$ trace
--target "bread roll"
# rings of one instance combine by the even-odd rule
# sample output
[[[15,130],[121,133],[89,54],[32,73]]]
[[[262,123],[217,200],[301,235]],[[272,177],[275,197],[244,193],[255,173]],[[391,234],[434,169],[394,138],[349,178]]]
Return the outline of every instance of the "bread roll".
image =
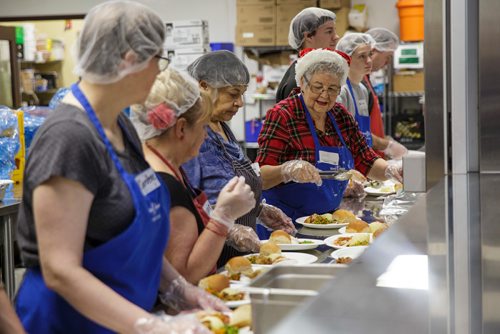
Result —
[[[286,232],[282,230],[277,230],[273,232],[272,232],[269,240],[274,242],[277,244],[290,244],[292,243],[292,239],[290,235]]]
[[[373,233],[373,238],[376,238],[380,236],[380,234],[381,234],[387,230],[387,226],[386,228],[381,228],[377,230],[374,232]]]
[[[346,232],[349,233],[369,233],[370,231],[370,226],[365,222],[361,220],[355,220],[351,222],[346,226]]]
[[[230,276],[235,274],[244,273],[249,273],[249,274],[253,271],[251,262],[246,258],[241,256],[237,256],[232,258],[226,263],[225,268]]]
[[[352,221],[358,220],[357,219],[357,217],[351,212],[347,210],[341,209],[339,209],[334,212],[333,211],[332,218],[333,220],[338,223],[349,223]]]
[[[374,222],[369,225],[371,234],[372,233],[376,233],[375,232],[380,229],[384,229],[388,228],[388,225],[386,223],[378,222]]]
[[[251,326],[252,319],[251,306],[250,304],[246,304],[248,305],[243,305],[239,307],[234,310],[231,316],[230,322],[229,324],[236,327],[243,328],[241,327]]]
[[[219,292],[228,287],[229,287],[230,283],[229,279],[227,276],[220,274],[215,274],[204,278],[199,281],[198,286],[203,289],[211,293],[215,292]]]
[[[279,246],[275,243],[271,241],[265,243],[263,243],[260,248],[260,255],[265,256],[269,256],[275,254],[281,254],[281,250]]]

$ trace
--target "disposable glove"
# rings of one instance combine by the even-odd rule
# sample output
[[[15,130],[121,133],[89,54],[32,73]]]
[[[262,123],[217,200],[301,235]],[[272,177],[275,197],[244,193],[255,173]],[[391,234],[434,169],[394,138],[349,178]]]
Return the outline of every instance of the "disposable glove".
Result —
[[[383,153],[389,157],[389,158],[398,160],[402,159],[402,157],[408,153],[408,151],[406,147],[397,142],[393,140],[390,140],[388,146],[384,149]]]
[[[391,179],[398,182],[403,183],[403,172],[401,166],[400,166],[396,164],[388,164],[388,165],[385,170],[384,174],[387,179]]]
[[[157,316],[153,316],[149,318],[139,318],[134,325],[135,334],[187,334],[185,333],[194,334],[211,334],[210,330],[200,323],[194,314],[184,315],[185,314],[171,317],[167,316],[161,317]]]
[[[299,183],[314,183],[320,187],[322,183],[322,180],[316,167],[306,161],[300,160],[292,160],[286,162],[282,164],[281,173],[283,177],[284,182],[286,183],[291,181]]]
[[[180,274],[179,276],[172,280],[168,286],[167,290],[159,295],[160,300],[163,304],[172,308],[178,311],[197,309],[205,309],[223,312],[230,312],[229,308],[225,305],[223,301],[186,281]]]
[[[226,244],[230,246],[241,252],[259,252],[260,248],[260,241],[255,231],[251,227],[238,224],[235,224],[228,232]]]
[[[286,215],[282,210],[275,206],[262,202],[261,205],[261,209],[260,213],[258,217],[263,224],[267,227],[273,230],[283,230],[291,235],[295,235],[297,231],[295,227],[292,222],[291,218]]]
[[[218,222],[226,226],[230,229],[232,228],[236,219],[249,212],[256,204],[254,194],[251,190],[250,186],[246,183],[244,177],[240,176],[232,179],[224,186],[219,194],[215,207],[210,216],[212,218]]]
[[[344,197],[360,198],[365,196],[366,194],[364,190],[364,184],[353,179],[350,179],[347,187],[344,193]]]

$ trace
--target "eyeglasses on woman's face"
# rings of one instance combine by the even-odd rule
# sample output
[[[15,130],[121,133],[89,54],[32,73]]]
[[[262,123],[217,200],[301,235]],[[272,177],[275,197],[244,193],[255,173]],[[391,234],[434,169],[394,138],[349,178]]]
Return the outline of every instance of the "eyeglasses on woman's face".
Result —
[[[304,76],[304,80],[305,80],[311,92],[314,94],[320,95],[325,91],[330,97],[339,95],[340,91],[341,91],[341,87],[337,86],[333,86],[325,87],[319,83],[315,83],[311,84],[309,80],[306,76]]]
[[[170,63],[169,57],[168,59],[167,57],[160,55],[155,55],[155,58],[159,59],[158,64],[159,71],[161,72],[167,69]]]

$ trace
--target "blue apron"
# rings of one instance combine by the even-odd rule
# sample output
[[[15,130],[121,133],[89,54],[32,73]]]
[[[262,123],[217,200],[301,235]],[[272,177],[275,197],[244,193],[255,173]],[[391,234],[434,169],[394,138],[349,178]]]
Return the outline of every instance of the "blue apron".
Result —
[[[294,221],[299,217],[308,216],[314,213],[320,214],[333,211],[338,208],[342,199],[348,181],[327,180],[323,180],[323,184],[319,187],[312,183],[296,183],[292,182],[279,185],[263,192],[267,202],[280,208]],[[354,162],[351,154],[344,140],[333,115],[329,112],[328,115],[343,146],[337,147],[321,146],[317,135],[315,126],[301,95],[300,97],[301,101],[315,146],[315,167],[320,170],[334,170],[339,168],[343,168],[349,170],[354,167]],[[327,155],[338,155],[338,163],[329,163],[320,161],[321,152]]]
[[[350,92],[350,94],[353,100],[355,108],[355,120],[357,121],[359,129],[364,136],[366,140],[369,147],[373,147],[373,143],[370,125],[370,115],[364,116],[359,113],[358,107],[354,93],[351,83],[349,79],[348,78],[346,82]]]
[[[130,226],[114,238],[99,246],[84,252],[82,265],[97,278],[129,301],[148,311],[154,306],[158,291],[165,247],[168,239],[169,227],[169,210],[170,196],[168,191],[150,168],[137,175],[130,174],[125,171],[105,134],[101,125],[88,101],[76,84],[72,88],[72,92],[84,108],[106,146],[115,166],[129,189],[135,207],[135,217]],[[111,333],[111,331],[93,322],[81,314],[56,293],[46,287],[39,267],[28,269],[16,298],[16,310],[27,332],[34,333]],[[122,126],[125,136],[129,136],[126,129]]]

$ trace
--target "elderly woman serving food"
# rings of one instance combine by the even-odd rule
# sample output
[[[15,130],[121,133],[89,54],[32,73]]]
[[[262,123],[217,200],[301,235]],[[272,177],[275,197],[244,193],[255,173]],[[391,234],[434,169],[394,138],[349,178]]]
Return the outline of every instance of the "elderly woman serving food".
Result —
[[[336,99],[346,81],[349,68],[345,56],[331,50],[317,49],[304,54],[296,63],[296,80],[299,87],[286,99],[280,102],[267,112],[265,121],[258,140],[259,146],[257,161],[260,165],[263,183],[268,186],[264,193],[267,202],[279,207],[289,216],[294,219],[316,213],[330,212],[338,208],[348,181],[322,178],[319,171],[334,171],[340,169],[350,170],[354,168],[363,174],[374,180],[401,179],[400,172],[396,166],[390,165],[382,159],[370,148],[352,116]]]

